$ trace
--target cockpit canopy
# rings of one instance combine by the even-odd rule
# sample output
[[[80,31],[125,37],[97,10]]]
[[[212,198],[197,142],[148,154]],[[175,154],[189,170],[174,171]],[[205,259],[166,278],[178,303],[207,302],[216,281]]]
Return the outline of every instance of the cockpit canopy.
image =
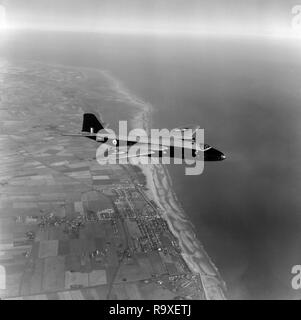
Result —
[[[200,143],[199,145],[198,143],[198,148],[196,148],[200,150],[198,151],[206,151],[212,148],[210,145],[206,144],[204,144]]]

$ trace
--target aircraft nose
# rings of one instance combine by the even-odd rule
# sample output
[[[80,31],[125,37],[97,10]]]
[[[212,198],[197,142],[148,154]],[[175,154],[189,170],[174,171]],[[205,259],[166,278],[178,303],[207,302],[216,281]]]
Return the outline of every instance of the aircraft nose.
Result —
[[[206,151],[205,150],[204,156],[204,160],[207,161],[218,161],[225,160],[226,158],[226,156],[220,151],[216,149],[211,147],[211,148]]]

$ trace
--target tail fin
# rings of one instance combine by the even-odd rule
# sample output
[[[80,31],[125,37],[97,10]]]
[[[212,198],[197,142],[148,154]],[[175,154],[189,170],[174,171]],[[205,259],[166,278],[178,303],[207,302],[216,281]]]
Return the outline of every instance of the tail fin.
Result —
[[[82,132],[86,132],[91,133],[91,134],[96,133],[102,129],[104,129],[103,125],[101,123],[94,114],[90,113],[85,113],[83,116],[83,121]]]

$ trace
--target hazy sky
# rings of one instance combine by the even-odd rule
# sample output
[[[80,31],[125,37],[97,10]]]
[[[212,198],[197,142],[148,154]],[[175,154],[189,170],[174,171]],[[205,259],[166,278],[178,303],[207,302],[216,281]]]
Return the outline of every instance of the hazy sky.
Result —
[[[272,34],[291,33],[292,9],[295,5],[301,4],[301,0],[167,0],[46,0],[1,0],[5,3],[6,9],[7,25],[11,27],[20,27],[60,29],[85,30],[95,31],[99,30],[108,31],[140,32],[149,31],[186,32],[241,33]]]

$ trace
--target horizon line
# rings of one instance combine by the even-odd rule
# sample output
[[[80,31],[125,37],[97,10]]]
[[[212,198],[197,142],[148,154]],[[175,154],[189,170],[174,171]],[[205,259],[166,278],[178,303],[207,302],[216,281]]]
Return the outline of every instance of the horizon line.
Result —
[[[186,30],[182,29],[174,30],[170,29],[136,28],[99,28],[95,29],[87,28],[76,28],[68,27],[62,28],[48,27],[36,28],[38,27],[28,26],[24,27],[18,26],[6,26],[6,28],[0,31],[0,33],[4,32],[3,33],[11,31],[23,31],[52,32],[59,32],[82,33],[100,34],[117,35],[133,35],[168,36],[212,36],[255,37],[286,39],[301,39],[301,32],[293,32],[291,33],[283,31],[284,32],[265,32],[261,33],[257,32],[247,32],[223,31],[225,32],[203,30],[197,29],[188,29]]]

